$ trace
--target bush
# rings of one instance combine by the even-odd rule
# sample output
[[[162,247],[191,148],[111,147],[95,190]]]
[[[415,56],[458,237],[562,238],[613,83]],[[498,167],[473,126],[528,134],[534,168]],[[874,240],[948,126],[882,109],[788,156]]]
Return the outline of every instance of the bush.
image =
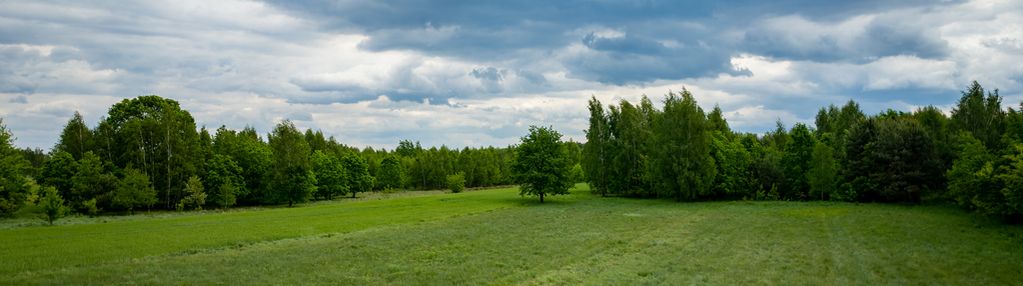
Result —
[[[81,209],[84,213],[90,217],[93,217],[97,215],[100,210],[97,206],[97,202],[95,198],[87,200],[81,202]]]
[[[465,182],[465,177],[464,172],[459,172],[452,175],[447,175],[447,184],[449,189],[454,193],[459,193],[464,190]]]
[[[42,192],[41,198],[39,200],[39,205],[42,209],[45,216],[44,217],[51,226],[54,221],[64,216],[68,213],[68,209],[64,204],[64,200],[54,187],[45,187]]]
[[[204,191],[204,188],[200,180],[197,176],[192,176],[186,183],[184,191],[188,195],[180,201],[177,207],[179,211],[187,209],[191,209],[202,210],[202,206],[205,205],[207,195]]]

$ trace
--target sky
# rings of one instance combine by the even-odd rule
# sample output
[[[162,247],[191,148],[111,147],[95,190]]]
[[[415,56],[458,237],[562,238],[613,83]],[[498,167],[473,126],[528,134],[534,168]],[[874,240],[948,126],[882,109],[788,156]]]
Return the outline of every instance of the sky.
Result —
[[[776,121],[811,124],[819,107],[856,100],[868,114],[890,109],[909,111],[932,104],[948,111],[974,79],[990,90],[999,89],[1006,106],[1019,106],[1023,94],[1023,1],[641,1],[241,1],[237,0],[109,1],[0,1],[0,115],[20,147],[50,149],[75,110],[93,127],[116,101],[153,93],[177,101],[192,114],[199,126],[239,129],[250,125],[265,135],[279,121],[290,118],[298,127],[317,129],[345,144],[359,147],[392,148],[405,138],[429,146],[504,146],[517,143],[531,125],[553,126],[569,140],[584,141],[588,118],[586,101],[592,96],[607,104],[648,96],[657,104],[667,92],[688,89],[706,111],[718,105],[734,130],[760,133],[774,128]]]

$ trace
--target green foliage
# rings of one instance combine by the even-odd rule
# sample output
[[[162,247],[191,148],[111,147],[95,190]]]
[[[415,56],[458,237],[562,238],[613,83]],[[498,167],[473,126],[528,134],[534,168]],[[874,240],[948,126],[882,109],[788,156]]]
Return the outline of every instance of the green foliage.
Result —
[[[809,198],[809,187],[806,174],[810,167],[810,162],[812,158],[813,149],[816,142],[811,132],[807,126],[798,122],[793,127],[790,132],[789,140],[785,146],[782,162],[785,179],[785,183],[781,194],[784,199],[797,199],[801,200]]]
[[[27,185],[29,181],[26,172],[29,167],[29,162],[23,158],[16,148],[14,148],[12,144],[14,137],[3,122],[2,118],[0,118],[0,216],[10,216],[19,209],[23,205],[29,190],[28,191]]]
[[[721,132],[721,134],[731,134],[731,130],[726,120],[723,116],[723,112],[717,104],[708,115],[708,130]]]
[[[304,137],[291,121],[285,120],[277,125],[268,137],[269,144],[273,151],[273,187],[278,202],[286,202],[289,207],[297,203],[305,202],[311,194],[315,192],[316,186],[316,178],[313,172],[310,158],[311,150]]]
[[[614,194],[637,195],[644,194],[649,190],[648,175],[648,149],[652,134],[649,125],[649,121],[639,109],[623,99],[617,108],[611,107],[610,125],[612,138],[608,145],[612,148],[609,153],[611,160],[605,160],[606,164],[605,168],[609,169],[607,182],[608,186],[608,192]]]
[[[717,173],[713,189],[716,195],[735,198],[742,197],[749,194],[756,189],[753,172],[753,160],[750,153],[740,141],[730,136],[730,131],[727,133],[720,131],[712,131],[711,146],[711,153],[716,163]]]
[[[89,129],[80,113],[76,111],[72,117],[65,126],[60,135],[59,141],[53,149],[53,153],[67,152],[76,160],[80,159],[84,156],[85,152],[90,151],[94,149],[93,132]]]
[[[856,200],[865,201],[903,201],[918,202],[926,191],[936,188],[941,181],[933,178],[942,170],[934,163],[935,154],[932,141],[927,132],[918,122],[910,118],[876,119],[872,118],[862,122],[849,131],[847,136],[844,175],[845,179],[844,192],[851,195],[855,191]]]
[[[80,211],[84,214],[89,215],[87,216],[93,217],[97,215],[101,209],[97,205],[97,200],[95,198],[83,201],[82,201],[79,206]]]
[[[44,164],[42,172],[42,184],[55,187],[64,197],[70,197],[73,184],[72,179],[78,169],[78,165],[76,159],[69,153],[65,151],[57,151]]]
[[[349,192],[349,186],[346,177],[346,173],[342,164],[341,160],[332,156],[325,154],[322,150],[317,150],[312,154],[313,168],[317,184],[316,195],[329,200],[336,196],[342,196]]]
[[[836,192],[837,170],[832,148],[823,142],[817,142],[814,147],[811,160],[809,164],[809,169],[806,175],[809,186],[810,193],[810,197],[825,200],[828,194],[840,200],[847,200],[842,195]]]
[[[157,202],[156,191],[153,189],[148,176],[136,169],[132,168],[128,168],[124,170],[124,177],[118,182],[115,190],[112,196],[112,206],[127,210],[134,215],[135,208],[146,207],[150,207]]]
[[[134,167],[151,178],[154,189],[158,190],[159,205],[166,209],[172,209],[183,196],[183,184],[190,176],[197,175],[203,164],[199,142],[199,135],[193,118],[190,113],[181,109],[177,101],[154,95],[149,95],[124,100],[111,107],[106,118],[99,123],[94,138],[97,155],[119,167]]]
[[[217,130],[213,144],[214,153],[225,155],[241,169],[241,176],[244,184],[235,195],[239,204],[248,204],[271,203],[275,202],[275,197],[271,186],[274,162],[273,150],[259,136],[253,128],[246,128],[239,133],[222,127]]]
[[[84,202],[93,199],[97,207],[102,208],[107,206],[111,206],[111,194],[115,189],[118,183],[118,179],[113,174],[107,170],[99,157],[90,151],[87,151],[77,163],[77,170],[71,180],[72,182],[71,195],[68,200],[74,202]],[[78,210],[84,212],[88,210],[85,205],[78,205]]]
[[[581,165],[581,164],[576,163],[578,164],[573,165],[572,169],[570,171],[570,177],[572,182],[575,183],[582,183],[586,182],[586,175]]]
[[[970,132],[976,138],[982,142],[989,149],[995,150],[999,149],[1001,137],[1004,132],[1004,124],[1005,114],[1001,107],[1001,98],[996,90],[985,97],[985,91],[978,82],[974,81],[968,89],[962,92],[962,96],[959,101],[956,107],[952,108],[951,121],[954,130]]]
[[[450,189],[452,193],[459,193],[463,191],[465,187],[465,174],[462,172],[455,173],[457,174],[448,175],[446,179],[449,191]]]
[[[961,206],[972,209],[977,209],[983,205],[988,204],[985,193],[995,190],[1001,189],[994,180],[991,165],[995,158],[984,146],[982,142],[966,132],[960,132],[957,138],[957,143],[959,150],[957,154],[958,159],[954,161],[952,168],[947,173],[949,195]],[[991,212],[986,210],[980,209],[984,212]]]
[[[591,187],[597,193],[604,195],[608,194],[609,180],[608,169],[606,164],[610,162],[612,150],[610,146],[611,134],[611,129],[608,116],[605,113],[602,105],[595,97],[591,97],[588,107],[590,112],[589,127],[586,131],[586,135],[587,141],[583,148],[581,164],[586,172],[586,177]]]
[[[345,185],[349,186],[349,191],[353,199],[360,192],[370,192],[374,183],[374,178],[369,174],[367,161],[361,156],[354,154],[349,154],[342,158],[342,164],[343,168],[346,173],[345,177],[346,181]]]
[[[380,170],[376,178],[377,178],[376,182],[383,190],[391,189],[402,188],[406,185],[407,179],[405,172],[404,166],[401,161],[400,157],[393,155],[384,157],[380,164]],[[464,167],[470,164],[462,164]],[[462,152],[466,153],[467,151]]]
[[[998,181],[1004,186],[1000,191],[1004,199],[1004,210],[1002,215],[1008,217],[1018,217],[1023,215],[1023,144],[1017,143],[1010,146],[1010,151],[1004,156],[1005,164],[1001,168],[999,173],[995,176]]]
[[[933,165],[934,150],[932,141],[925,130],[917,121],[905,119],[880,120],[876,140],[870,147],[874,158],[873,162],[878,163],[873,170],[872,178],[880,188],[880,195],[884,201],[902,201],[919,202],[922,194],[934,188],[936,181],[928,175],[939,172],[940,166]]]
[[[683,89],[682,93],[670,93],[665,97],[663,112],[655,120],[653,126],[656,148],[653,158],[653,181],[658,184],[657,191],[658,195],[679,200],[691,200],[710,195],[716,174],[716,165],[710,153],[710,140],[708,132],[706,116],[688,90]]]
[[[52,225],[54,221],[64,216],[69,212],[69,208],[65,206],[63,198],[55,188],[51,186],[47,186],[42,189],[41,197],[38,204],[43,211],[44,217],[47,222]]]
[[[559,195],[568,194],[568,190],[573,184],[570,179],[570,170],[569,159],[561,139],[561,134],[549,127],[530,126],[529,134],[521,138],[521,142],[516,149],[515,161],[512,167],[516,181],[520,182],[520,195],[538,196],[542,204],[544,201],[544,197],[548,195]]]
[[[207,193],[209,202],[221,208],[233,206],[236,203],[238,194],[245,186],[241,168],[228,156],[220,154],[215,154],[212,159],[206,162],[206,185],[208,185]]]
[[[178,203],[177,208],[179,211],[188,209],[201,210],[206,203],[207,195],[204,191],[204,187],[198,176],[191,176],[185,184],[185,188],[184,193],[187,195]]]

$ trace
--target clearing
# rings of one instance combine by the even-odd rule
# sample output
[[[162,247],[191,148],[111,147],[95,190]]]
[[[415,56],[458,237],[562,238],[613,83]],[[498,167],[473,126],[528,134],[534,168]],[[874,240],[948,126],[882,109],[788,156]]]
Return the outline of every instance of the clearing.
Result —
[[[520,198],[515,187],[453,194],[426,193],[371,200],[344,200],[296,207],[117,218],[73,219],[57,226],[7,226],[0,229],[0,284],[338,284],[355,285],[402,284],[951,284],[972,285],[1019,284],[1023,275],[1023,227],[1006,225],[946,206],[836,203],[826,202],[683,202],[596,197],[579,184],[572,195],[551,197],[545,205],[533,198]]]

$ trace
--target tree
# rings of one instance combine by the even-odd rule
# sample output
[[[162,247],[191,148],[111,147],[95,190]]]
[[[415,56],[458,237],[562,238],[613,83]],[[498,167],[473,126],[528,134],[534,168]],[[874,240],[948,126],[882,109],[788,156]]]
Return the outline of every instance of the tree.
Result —
[[[710,141],[705,114],[697,104],[691,93],[684,89],[681,93],[670,93],[665,97],[663,111],[654,123],[656,150],[654,158],[655,181],[659,184],[658,194],[664,197],[670,197],[679,200],[693,200],[699,197],[709,195],[716,175],[716,168],[714,160],[710,153]]]
[[[51,186],[43,187],[42,195],[39,202],[39,206],[42,208],[45,218],[50,225],[53,225],[53,222],[67,214],[68,209],[64,204],[64,200],[60,195],[55,188]]]
[[[782,160],[784,168],[786,183],[782,195],[787,199],[807,199],[809,188],[806,175],[812,156],[815,140],[811,132],[807,126],[801,123],[797,123],[793,127],[790,133],[790,139],[785,148],[785,153]]]
[[[708,129],[711,131],[717,131],[723,134],[731,134],[731,130],[726,120],[724,119],[722,111],[718,105],[715,105],[711,112],[708,115]]]
[[[23,158],[16,148],[12,146],[13,137],[11,133],[3,122],[2,118],[0,118],[0,216],[7,216],[11,215],[23,205],[28,193],[28,188],[25,186],[28,182],[28,178],[25,173],[30,163]]]
[[[446,178],[448,189],[450,189],[452,193],[459,193],[463,191],[465,187],[465,175],[463,172],[459,172],[448,176]]]
[[[752,160],[750,154],[742,143],[720,130],[711,131],[712,135],[711,142],[711,153],[717,166],[717,175],[713,187],[715,194],[720,196],[741,197],[748,192],[755,191],[755,188],[751,171]]]
[[[343,165],[338,159],[326,154],[320,150],[316,150],[312,156],[314,173],[316,177],[317,187],[316,192],[317,196],[330,200],[336,195],[343,195],[347,193],[349,189],[345,178],[346,174]]]
[[[276,125],[269,137],[269,144],[273,151],[274,164],[273,169],[274,179],[273,184],[278,202],[287,202],[289,208],[297,202],[304,202],[316,189],[316,179],[313,173],[311,163],[309,158],[311,153],[303,135],[290,120],[286,120]]]
[[[58,142],[54,149],[54,153],[65,152],[69,153],[76,160],[81,159],[85,152],[93,150],[93,145],[92,132],[85,123],[83,118],[77,110],[65,126],[61,134]]]
[[[72,181],[71,196],[67,199],[77,205],[73,206],[84,212],[89,210],[88,206],[79,204],[90,200],[94,200],[94,206],[99,209],[111,205],[111,194],[115,189],[118,183],[118,179],[108,170],[100,158],[91,151],[87,151],[77,163],[78,168],[71,180]]]
[[[198,176],[192,176],[185,184],[184,191],[186,195],[179,203],[177,207],[178,210],[192,209],[201,210],[206,203],[207,195],[204,191],[204,187]]]
[[[207,170],[206,177],[206,184],[208,186],[208,198],[209,202],[221,208],[231,206],[235,204],[239,193],[245,186],[241,168],[228,156],[221,154],[215,154],[211,160],[207,161],[205,169]]]
[[[817,142],[814,147],[811,160],[809,164],[809,169],[806,175],[811,197],[818,197],[822,200],[825,200],[825,195],[834,193],[837,179],[837,171],[832,148],[823,142]]]
[[[1004,207],[1003,216],[1018,219],[1023,215],[1023,144],[1017,143],[1010,146],[1010,149],[1004,157],[1006,164],[999,169],[999,173],[996,177],[1004,187],[999,191],[1004,198]]]
[[[388,189],[401,188],[405,186],[406,177],[404,168],[399,157],[392,155],[384,157],[380,164],[380,169],[376,178],[379,186],[384,189]]]
[[[647,170],[648,159],[647,152],[651,131],[641,111],[628,101],[622,100],[618,108],[612,107],[612,111],[610,128],[612,138],[608,145],[610,150],[605,151],[610,160],[605,160],[606,164],[602,168],[608,169],[606,181],[609,193],[629,195],[636,195],[644,193],[649,188]]]
[[[570,179],[570,169],[569,160],[561,140],[561,134],[549,127],[530,126],[529,134],[521,138],[521,144],[516,148],[515,159],[512,168],[516,181],[520,182],[520,195],[538,196],[542,204],[546,195],[555,195],[568,194],[568,189],[574,185]]]
[[[248,127],[239,132],[227,129],[222,126],[217,131],[214,139],[213,148],[215,153],[227,156],[240,167],[243,185],[235,194],[238,204],[274,203],[276,199],[272,190],[271,182],[272,182],[274,160],[273,151],[268,144],[264,142],[254,128]]]
[[[1001,98],[996,90],[992,93],[988,93],[986,97],[982,86],[974,80],[971,85],[967,90],[962,92],[962,96],[957,105],[952,111],[951,118],[952,125],[955,130],[969,132],[977,139],[984,143],[987,148],[993,150],[999,149],[999,142],[1004,131],[1004,120],[1005,114],[1001,107]]]
[[[884,119],[878,121],[877,135],[874,142],[870,143],[870,154],[873,158],[875,165],[872,169],[871,179],[875,181],[881,198],[886,201],[900,201],[919,202],[924,192],[934,189],[938,182],[931,180],[929,175],[941,171],[940,166],[933,164],[932,160],[934,152],[932,140],[924,129],[917,121],[907,118],[900,119]]]
[[[369,175],[367,161],[359,155],[354,153],[351,153],[344,156],[342,160],[342,166],[346,173],[346,185],[348,185],[352,198],[355,198],[358,192],[368,192],[372,190],[373,182],[374,178]]]
[[[127,168],[124,172],[124,177],[119,181],[113,194],[112,205],[119,208],[126,209],[133,215],[135,209],[143,206],[149,207],[157,202],[156,193],[151,184],[148,176],[136,169],[132,168]]]
[[[597,193],[603,195],[607,195],[608,190],[609,178],[607,174],[606,162],[610,161],[609,156],[611,151],[608,147],[611,136],[611,132],[607,116],[605,114],[602,104],[595,97],[591,97],[589,102],[590,120],[589,118],[590,125],[586,132],[587,141],[583,148],[582,165],[591,188]]]
[[[43,185],[55,187],[63,197],[70,197],[72,186],[72,179],[78,168],[77,160],[69,153],[65,151],[56,151],[44,164],[42,174],[42,181]]]
[[[106,118],[100,122],[94,142],[100,154],[107,160],[119,167],[131,166],[150,177],[155,189],[159,191],[160,205],[171,210],[182,197],[183,184],[190,176],[198,174],[199,168],[203,163],[200,156],[199,137],[194,120],[190,113],[181,109],[177,101],[154,95],[149,95],[121,101],[111,107]]]
[[[975,138],[969,132],[960,132],[957,137],[957,144],[959,148],[957,155],[958,159],[954,161],[952,168],[947,171],[948,183],[948,193],[958,204],[966,208],[976,210],[987,215],[998,215],[1003,213],[1002,206],[1004,197],[1000,190],[1004,188],[997,179],[995,173],[994,162],[997,158],[988,151],[981,141]]]
[[[582,183],[586,181],[585,173],[583,169],[580,164],[574,164],[570,172],[570,177],[572,182],[575,183]]]

